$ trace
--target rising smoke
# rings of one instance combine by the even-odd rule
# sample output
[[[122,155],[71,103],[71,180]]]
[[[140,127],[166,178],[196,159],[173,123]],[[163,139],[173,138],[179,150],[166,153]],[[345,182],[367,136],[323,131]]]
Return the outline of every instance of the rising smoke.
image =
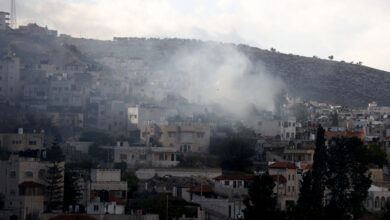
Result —
[[[180,50],[173,54],[170,60],[155,77],[165,79],[163,85],[166,93],[180,94],[190,102],[205,105],[218,105],[226,111],[240,117],[248,114],[248,109],[254,107],[258,110],[264,110],[273,111],[275,98],[282,88],[282,81],[270,75],[260,63],[253,63],[241,52],[233,45],[206,43],[205,46],[191,49],[186,48]]]

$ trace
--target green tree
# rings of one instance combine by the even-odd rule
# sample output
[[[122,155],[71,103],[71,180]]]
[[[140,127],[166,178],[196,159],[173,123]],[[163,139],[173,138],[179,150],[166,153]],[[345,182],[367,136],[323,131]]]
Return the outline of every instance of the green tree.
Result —
[[[4,194],[0,193],[0,210],[2,210],[4,208],[5,204],[5,198]]]
[[[370,163],[381,168],[383,167],[383,165],[387,163],[387,161],[386,157],[387,157],[386,153],[381,146],[375,143],[370,145],[369,144],[367,151]]]
[[[311,201],[314,209],[323,207],[324,192],[325,190],[325,175],[327,171],[327,165],[326,163],[328,159],[327,153],[327,149],[325,145],[325,131],[320,124],[317,130],[316,141],[316,146],[314,155],[313,160],[312,174],[313,184],[312,188],[313,192],[313,201]]]
[[[385,205],[385,208],[383,213],[380,219],[381,220],[386,220],[390,219],[390,203],[388,200]]]
[[[360,217],[365,210],[362,202],[367,198],[369,188],[371,184],[370,175],[367,176],[369,160],[368,155],[362,141],[355,137],[351,138],[334,139],[328,151],[329,153],[327,179],[327,183],[326,185],[329,191],[329,201],[327,207],[328,218],[337,219],[348,219]]]
[[[64,187],[63,206],[63,211],[69,211],[69,206],[73,206],[74,207],[79,203],[81,195],[82,195],[81,191],[81,187],[79,185],[77,181],[78,179],[73,171],[66,171],[64,175]]]
[[[244,201],[246,208],[244,211],[244,216],[246,220],[277,219],[280,217],[276,208],[277,200],[276,196],[273,191],[275,184],[272,177],[267,173],[258,176],[254,176],[253,181],[249,188],[248,193],[248,199]]]
[[[46,184],[46,192],[48,200],[47,203],[47,212],[51,212],[51,211],[60,209],[61,207],[62,202],[63,186],[63,169],[58,162],[51,162],[47,169],[46,176],[45,174],[44,180]]]
[[[331,115],[331,122],[332,124],[330,125],[334,126],[338,126],[339,120],[338,119],[338,115],[336,111],[335,113],[331,113],[330,117]]]
[[[89,155],[100,160],[107,161],[108,163],[107,151],[102,148],[101,147],[101,146],[108,145],[113,145],[115,142],[115,138],[105,133],[101,132],[84,132],[80,138],[80,141],[89,141],[94,143],[89,147],[88,152]]]
[[[137,190],[138,186],[139,179],[137,177],[134,172],[130,171],[127,171],[122,173],[121,178],[122,181],[126,181],[127,182],[128,190],[128,197],[129,199],[136,190]]]
[[[60,162],[64,161],[64,156],[60,147],[57,143],[57,139],[55,139],[51,147],[47,149],[46,154],[46,159],[51,162]]]
[[[218,157],[219,157],[220,162],[223,169],[238,171],[246,171],[250,168],[252,164],[251,157],[254,155],[256,143],[256,136],[255,132],[251,129],[245,127],[241,122],[237,122],[234,126],[234,130],[225,130],[229,137],[215,137],[211,138],[210,149],[210,153]]]
[[[237,171],[247,171],[251,168],[252,164],[251,158],[254,154],[254,148],[256,143],[256,139],[237,135],[227,138],[222,154],[221,161],[222,168],[225,169]]]
[[[325,132],[321,125],[317,128],[316,146],[313,161],[313,166],[311,171],[306,172],[303,176],[302,185],[300,189],[300,193],[298,201],[294,211],[294,217],[297,219],[324,219],[324,203],[323,205],[324,197],[324,193],[326,185],[326,181],[325,176],[327,172],[327,159],[328,161],[327,150],[325,144],[325,140],[324,136]]]

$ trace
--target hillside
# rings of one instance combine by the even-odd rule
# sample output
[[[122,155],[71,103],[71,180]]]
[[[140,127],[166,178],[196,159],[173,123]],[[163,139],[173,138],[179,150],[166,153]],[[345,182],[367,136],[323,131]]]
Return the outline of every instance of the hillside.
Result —
[[[250,59],[252,63],[260,63],[263,68],[272,75],[282,80],[285,86],[284,90],[296,97],[300,97],[304,100],[315,100],[328,103],[351,106],[364,107],[370,102],[375,101],[383,105],[390,105],[390,73],[361,65],[347,63],[343,62],[285,54],[242,45],[234,45],[237,49],[243,53]],[[68,42],[76,45],[91,56],[95,58],[106,56],[115,56],[119,58],[139,58],[143,59],[152,66],[158,67],[163,63],[168,62],[170,55],[184,48],[188,51],[194,50],[198,47],[203,47],[206,45],[214,45],[213,50],[223,50],[223,47],[232,46],[229,44],[223,44],[211,42],[205,42],[194,40],[170,39],[152,39],[132,38],[123,42],[113,41],[103,41],[79,39],[70,39]]]
[[[382,105],[390,105],[390,73],[361,65],[285,54],[242,45],[225,44],[213,42],[204,42],[196,40],[170,39],[154,39],[134,38],[118,41],[105,41],[65,37],[56,37],[34,36],[1,32],[0,37],[0,50],[3,54],[9,45],[22,59],[23,64],[38,63],[42,60],[48,59],[53,60],[58,66],[75,59],[91,64],[104,57],[112,57],[124,60],[129,59],[141,59],[147,64],[151,71],[157,71],[171,61],[173,55],[180,51],[185,51],[190,54],[198,48],[206,47],[217,54],[227,53],[227,47],[233,47],[245,55],[255,67],[249,70],[255,74],[258,70],[257,66],[261,66],[261,71],[265,71],[277,79],[282,81],[284,85],[283,90],[296,97],[300,97],[304,100],[314,100],[334,104],[365,107],[368,102],[375,101]],[[218,64],[218,55],[215,60]],[[68,45],[76,45],[74,47]]]

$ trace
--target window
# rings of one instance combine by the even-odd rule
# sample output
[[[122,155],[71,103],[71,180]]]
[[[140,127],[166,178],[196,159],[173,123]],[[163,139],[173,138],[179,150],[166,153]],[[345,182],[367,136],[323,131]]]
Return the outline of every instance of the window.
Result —
[[[176,136],[176,132],[169,132],[168,134],[170,138],[175,138]]]
[[[16,172],[15,171],[11,171],[10,174],[10,178],[15,178],[16,176]]]
[[[127,155],[125,154],[120,154],[120,160],[127,160]]]
[[[29,145],[37,145],[37,142],[35,141],[29,141]]]
[[[12,189],[10,191],[10,195],[13,196],[17,193],[14,192],[16,191]]]
[[[203,138],[204,137],[204,133],[197,133],[197,137],[199,138]]]
[[[224,183],[225,186],[228,186],[229,185],[229,181],[225,180]]]
[[[175,159],[174,154],[171,154],[171,161],[175,161]]]
[[[139,158],[141,160],[146,160],[146,155],[144,154],[145,155],[140,155]]]
[[[289,138],[290,137],[290,133],[288,132],[286,132],[286,138]]]
[[[295,175],[292,175],[292,180],[295,180]]]
[[[27,171],[24,173],[24,177],[27,178],[33,178],[33,173],[31,171]]]
[[[258,123],[258,126],[262,126],[262,122],[260,120]]]
[[[99,211],[99,206],[98,205],[94,205],[94,211]]]
[[[288,186],[287,191],[290,192],[290,186]]]
[[[295,192],[295,188],[296,187],[292,186],[292,192]]]
[[[291,122],[290,123],[289,121],[288,126],[291,127]]]
[[[290,180],[290,175],[288,175],[288,180]]]
[[[233,181],[233,188],[236,188],[237,186],[237,182],[235,181]]]

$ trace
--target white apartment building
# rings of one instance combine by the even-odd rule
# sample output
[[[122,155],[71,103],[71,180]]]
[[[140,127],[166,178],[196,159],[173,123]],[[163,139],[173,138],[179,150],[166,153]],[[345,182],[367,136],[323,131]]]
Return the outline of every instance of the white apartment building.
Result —
[[[129,107],[127,112],[128,116],[128,120],[129,126],[133,126],[139,129],[144,125],[161,122],[165,117],[165,111],[163,108],[155,106],[150,105],[146,105],[140,104],[142,105],[137,105],[134,107]]]

